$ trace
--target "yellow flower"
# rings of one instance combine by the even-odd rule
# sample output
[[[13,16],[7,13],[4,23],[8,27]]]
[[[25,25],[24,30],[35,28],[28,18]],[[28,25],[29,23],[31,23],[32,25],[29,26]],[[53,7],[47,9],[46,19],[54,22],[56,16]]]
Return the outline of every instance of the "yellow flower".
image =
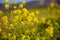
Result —
[[[7,25],[8,23],[8,17],[7,16],[3,16],[2,19],[4,24]]]
[[[8,25],[11,26],[15,26],[12,24]]]
[[[20,16],[14,16],[13,22],[16,23],[18,21],[19,17]]]
[[[0,10],[0,15],[2,15],[3,11]]]
[[[22,12],[19,8],[17,11],[18,15],[19,14]]]
[[[29,11],[25,8],[24,8],[21,10],[25,13],[29,13]]]
[[[7,16],[3,16],[2,18],[3,20],[7,20],[9,18]]]
[[[53,1],[50,5],[51,8],[53,8],[55,4],[54,3]]]
[[[17,14],[17,15],[21,13],[22,11],[19,9],[15,10],[13,10],[13,14]]]
[[[21,21],[23,17],[23,15],[21,15],[19,19]]]
[[[17,10],[13,10],[13,14],[17,14]]]
[[[19,20],[18,21],[19,17],[20,16],[14,16],[13,21],[14,25],[17,25]]]
[[[39,36],[38,38],[37,36],[35,40],[40,40]]]
[[[56,22],[55,21],[55,25],[59,26],[60,25]]]
[[[32,21],[32,17],[30,16],[28,16],[27,19],[28,22],[31,22]]]
[[[30,37],[27,35],[22,35],[22,39],[20,40],[30,40]]]
[[[36,18],[35,17],[33,21],[39,23],[38,19]]]
[[[26,1],[23,1],[22,4],[25,5],[26,3]]]
[[[11,37],[11,33],[8,33],[8,36]]]
[[[28,14],[24,12],[23,16],[24,15],[25,18],[27,15]]]
[[[5,8],[8,9],[9,8],[9,4],[5,4]]]
[[[46,19],[45,17],[42,17],[41,22],[44,23],[45,23]]]
[[[14,16],[14,19],[19,19],[19,16]]]
[[[26,36],[24,35],[22,35],[22,39],[20,40],[24,40]]]
[[[2,16],[3,15],[3,11],[0,10],[0,16]]]
[[[46,40],[46,38],[44,37],[42,37],[42,40]]]
[[[39,14],[39,11],[36,11],[36,14]]]
[[[14,9],[18,8],[16,7],[18,6],[13,6]]]
[[[2,29],[0,27],[0,32],[2,32]]]
[[[24,25],[24,23],[25,22],[21,21],[21,24]]]
[[[2,32],[2,38],[7,38],[6,32]]]
[[[16,36],[14,34],[12,37],[13,40],[16,40]]]
[[[27,31],[26,29],[26,33],[29,34],[30,32],[29,28]]]
[[[51,24],[51,20],[48,20],[47,23],[49,26]]]
[[[37,29],[36,28],[32,28],[31,31],[32,35],[33,34],[35,33]]]
[[[19,4],[19,8],[23,8],[23,4]]]
[[[2,13],[4,12],[0,10],[0,13]]]
[[[49,27],[45,29],[46,33],[50,34],[48,35],[52,37],[53,37],[54,29],[53,27]]]
[[[27,35],[25,39],[26,40],[31,40],[29,36]]]
[[[33,13],[32,11],[29,15],[33,17],[35,17],[34,11]]]

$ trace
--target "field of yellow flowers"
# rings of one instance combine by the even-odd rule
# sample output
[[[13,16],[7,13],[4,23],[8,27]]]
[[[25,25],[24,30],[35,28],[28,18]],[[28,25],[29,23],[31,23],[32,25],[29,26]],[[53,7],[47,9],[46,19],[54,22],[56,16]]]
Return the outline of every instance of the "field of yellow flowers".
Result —
[[[5,12],[1,10],[0,11],[0,40],[56,40],[60,38],[60,33],[59,35],[60,31],[60,5],[56,5],[58,6],[56,8],[52,2],[50,6],[46,8],[42,8],[37,10],[38,9],[32,9],[32,10],[25,8],[24,9],[25,2],[22,2],[21,5],[20,3],[18,7],[14,5],[12,10],[9,10],[9,9],[11,5],[10,6],[7,2],[4,6],[6,10],[6,12]],[[15,2],[14,4],[16,4]]]

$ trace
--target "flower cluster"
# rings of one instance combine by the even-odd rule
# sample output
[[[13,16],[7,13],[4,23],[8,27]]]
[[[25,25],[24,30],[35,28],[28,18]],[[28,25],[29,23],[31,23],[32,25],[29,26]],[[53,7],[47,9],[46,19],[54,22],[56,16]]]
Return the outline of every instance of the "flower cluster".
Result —
[[[8,4],[7,2],[4,6],[7,11],[5,12],[1,10],[0,10],[0,40],[56,40],[58,36],[60,37],[59,35],[60,35],[59,33],[60,33],[59,29],[60,29],[60,19],[59,19],[60,18],[60,12],[59,11],[60,11],[59,7],[60,8],[58,4],[57,8],[53,7],[55,5],[52,2],[50,6],[46,8],[39,9],[38,10],[33,8],[32,9],[28,9],[23,6],[26,4],[26,2],[23,2],[21,4],[18,5],[18,7],[17,6],[15,6],[16,2],[13,3],[14,4],[13,9],[10,10],[9,8],[10,8],[11,5]],[[8,2],[8,0],[5,1]],[[34,9],[34,10],[33,9]]]

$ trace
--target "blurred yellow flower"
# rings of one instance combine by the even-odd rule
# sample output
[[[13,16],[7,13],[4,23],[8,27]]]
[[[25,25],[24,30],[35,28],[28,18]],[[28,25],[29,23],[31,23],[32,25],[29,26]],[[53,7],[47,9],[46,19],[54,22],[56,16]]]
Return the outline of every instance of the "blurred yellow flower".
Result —
[[[5,8],[8,9],[9,8],[9,4],[5,4]]]
[[[22,34],[22,39],[20,40],[25,40],[25,37],[27,36],[23,35]]]
[[[46,38],[44,37],[42,37],[42,40],[46,40]]]
[[[2,29],[0,27],[0,32],[2,32]]]
[[[16,10],[13,10],[13,14],[15,14],[17,15],[23,12],[19,9]]]
[[[7,25],[8,23],[8,17],[7,16],[3,16],[2,19],[4,24]]]
[[[53,1],[50,5],[51,8],[53,8],[55,4],[54,3]]]
[[[29,13],[29,11],[25,8],[24,8],[21,10],[25,13]]]
[[[40,40],[40,38],[38,37],[36,37],[35,40]]]
[[[16,40],[16,36],[14,34],[12,37],[12,40]]]
[[[10,33],[8,33],[8,35],[10,38],[12,34]]]
[[[35,16],[34,12],[32,12],[28,15],[34,17],[35,17]]]
[[[3,11],[0,10],[0,16],[2,16],[3,15]]]
[[[37,29],[36,28],[32,28],[31,31],[32,35],[33,34],[35,33]]]
[[[28,30],[30,29],[26,30],[26,34],[30,34],[30,30]]]
[[[14,21],[14,23],[18,21],[19,17],[20,16],[14,16],[13,23]]]
[[[2,32],[2,38],[7,38],[6,32]]]
[[[31,8],[31,9],[28,8],[28,9],[27,8],[24,8],[24,6],[26,4],[26,2],[23,2],[21,4],[17,5],[17,3],[15,2],[12,3],[13,4],[13,6],[11,4],[8,4],[8,0],[6,0],[7,3],[5,3],[4,7],[5,7],[5,9],[8,9],[8,10],[0,10],[0,14],[1,16],[0,16],[0,34],[2,35],[0,36],[2,38],[2,40],[6,39],[6,40],[47,40],[50,39],[52,37],[53,39],[52,40],[55,38],[54,36],[56,36],[56,33],[55,32],[58,32],[59,33],[59,27],[60,25],[59,25],[59,18],[60,18],[60,15],[59,14],[60,14],[60,9],[59,8],[60,8],[60,6],[57,5],[56,7],[54,7],[55,5],[54,3],[51,3],[50,7],[47,8],[42,8],[37,10],[36,8],[34,9],[34,8]],[[44,25],[49,27],[44,27]],[[43,27],[40,27],[40,26],[43,26]],[[40,15],[40,13],[42,14]],[[6,17],[5,15],[7,15]],[[52,20],[54,21],[52,22]],[[57,27],[54,26],[57,26]],[[50,7],[52,7],[50,8]],[[56,8],[56,7],[58,7]],[[53,9],[51,10],[51,9]],[[2,15],[2,14],[4,14]],[[17,6],[16,5],[17,5]],[[54,8],[53,7],[54,7]],[[4,9],[4,8],[3,8]],[[8,9],[9,8],[9,9]],[[45,13],[46,13],[46,14]],[[58,15],[59,15],[59,16]],[[55,20],[56,19],[56,20]],[[46,25],[45,24],[46,24]],[[16,26],[16,27],[15,26]],[[46,28],[46,29],[45,29]],[[55,29],[56,28],[56,29]]]
[[[20,40],[30,40],[30,37],[27,35],[22,35],[22,39]]]
[[[37,14],[41,13],[37,10],[36,13]]]
[[[54,29],[53,27],[49,27],[45,29],[46,33],[50,34],[48,35],[52,37],[53,37]]]
[[[22,4],[25,5],[26,3],[26,1],[23,1]]]
[[[18,6],[13,6],[14,9],[18,8],[16,7]]]
[[[56,22],[55,21],[55,25],[59,26],[60,25]]]
[[[27,35],[25,39],[26,40],[31,40],[29,36]]]
[[[17,10],[13,10],[13,14],[17,14]]]
[[[19,16],[14,16],[14,19],[19,19]]]
[[[21,21],[21,24],[24,25],[24,23],[25,22]]]
[[[28,22],[31,22],[32,21],[32,17],[30,16],[28,16],[27,19]]]
[[[19,14],[23,12],[19,9],[17,9],[17,14]]]
[[[24,12],[23,16],[24,15],[25,18],[27,15],[28,14]]]
[[[51,20],[48,20],[47,23],[49,26],[51,24]]]
[[[19,8],[23,8],[23,4],[19,4]]]
[[[0,13],[2,13],[4,12],[0,10]]]
[[[45,23],[46,19],[45,17],[42,17],[41,20],[42,23]]]
[[[21,21],[23,17],[23,15],[21,15],[19,19]]]
[[[14,25],[12,24],[8,25],[11,27],[8,29],[13,28],[14,28]]]
[[[39,23],[38,18],[34,18],[34,20],[32,21]]]

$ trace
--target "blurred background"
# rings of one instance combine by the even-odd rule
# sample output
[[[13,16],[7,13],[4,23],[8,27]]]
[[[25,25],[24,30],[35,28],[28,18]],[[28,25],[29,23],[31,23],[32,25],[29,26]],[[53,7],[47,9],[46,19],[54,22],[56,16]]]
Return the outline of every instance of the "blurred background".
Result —
[[[17,2],[17,4],[22,2],[25,1],[27,2],[27,6],[36,6],[40,5],[38,6],[43,5],[48,5],[52,2],[59,4],[60,4],[60,0],[9,0],[8,3],[10,3],[10,4],[14,2]],[[5,0],[0,0],[0,7],[1,5],[1,4],[5,4]]]
[[[45,7],[49,6],[52,2],[56,4],[56,5],[60,5],[60,0],[8,0],[7,4],[8,3],[11,4],[14,2],[17,4],[15,5],[19,5],[21,2],[26,1],[26,5],[23,7],[28,8],[38,8]],[[6,2],[5,1],[7,0],[0,0],[0,10],[4,10],[4,5]],[[13,6],[14,5],[12,5],[12,6]]]

